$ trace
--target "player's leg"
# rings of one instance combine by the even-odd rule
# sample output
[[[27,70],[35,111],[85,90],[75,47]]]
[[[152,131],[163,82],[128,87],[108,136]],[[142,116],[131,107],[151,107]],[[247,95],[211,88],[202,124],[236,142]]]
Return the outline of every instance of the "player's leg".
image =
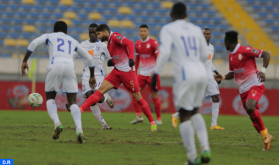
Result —
[[[143,122],[144,119],[143,119],[140,105],[139,105],[134,97],[132,98],[133,102],[133,103],[136,113],[137,116],[136,117],[134,120],[129,123],[131,124],[135,124]],[[139,88],[141,92],[142,89],[143,88]]]
[[[63,130],[63,127],[59,119],[57,111],[57,107],[55,101],[56,94],[61,86],[63,77],[63,66],[55,64],[54,64],[47,66],[47,73],[45,85],[46,97],[47,98],[46,105],[48,113],[50,117],[54,122],[55,128],[54,127],[53,139],[58,139],[60,135],[60,134]]]
[[[114,102],[112,98],[110,96],[108,92],[106,92],[102,98],[98,103],[102,103],[106,102],[110,108],[114,108]],[[98,76],[96,77],[97,87],[96,86],[95,90],[99,89],[99,88],[102,84],[104,80],[104,76]]]
[[[118,73],[117,69],[113,69],[107,76],[100,87],[99,88],[94,94],[89,97],[86,101],[80,108],[83,113],[83,110],[87,109],[92,105],[96,104],[99,100],[100,101],[104,94],[110,90],[110,89],[114,88],[118,88],[118,87],[121,83],[117,75]]]
[[[153,90],[151,87],[151,79],[148,75],[147,79],[148,83],[148,88],[151,93],[154,105],[156,116],[157,117],[156,121],[155,121],[157,125],[161,125],[162,124],[161,115],[161,103],[158,96],[158,91],[161,90],[160,78],[161,77],[157,76],[157,80],[156,89],[158,90]]]

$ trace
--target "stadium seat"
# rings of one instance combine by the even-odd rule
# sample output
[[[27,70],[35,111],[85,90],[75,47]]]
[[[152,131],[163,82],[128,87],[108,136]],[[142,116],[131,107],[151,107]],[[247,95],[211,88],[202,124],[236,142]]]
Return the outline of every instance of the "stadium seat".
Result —
[[[145,21],[149,19],[151,17],[146,15],[145,15],[141,15],[137,17],[139,18],[143,21]]]
[[[198,6],[198,5],[194,3],[189,3],[191,4],[187,4],[187,8],[188,6],[190,10],[193,10],[197,8]]]
[[[87,40],[88,39],[89,39],[88,33],[83,33],[79,35],[79,39],[83,41]]]
[[[40,17],[41,16],[43,18],[49,18],[51,16],[50,13],[41,13]]]
[[[39,5],[35,5],[37,6],[33,6],[33,9],[37,11],[42,11],[44,7]]]
[[[143,7],[147,7],[149,4],[148,3],[143,1],[140,1],[135,4],[137,5],[143,8]]]
[[[265,4],[269,1],[265,0],[258,0],[258,2],[264,5]]]
[[[21,9],[26,11],[30,11],[32,7],[31,5],[23,5],[22,4]]]
[[[12,39],[4,39],[4,44],[8,46],[15,46],[16,44],[16,40]]]
[[[76,27],[71,30],[70,28],[71,33],[73,30],[75,33],[79,33],[79,34],[83,32],[84,30],[84,28],[80,27]]]
[[[71,34],[71,37],[75,38],[73,39],[79,40],[79,35],[77,34]]]
[[[141,21],[139,22],[134,22],[134,26],[137,27],[138,27],[144,23]]]
[[[111,31],[114,32],[120,32],[120,29],[118,28],[111,28]]]
[[[123,6],[134,7],[135,6],[135,2],[133,1],[127,1],[129,2],[125,2]]]
[[[7,33],[3,32],[0,32],[0,38],[3,38],[7,37]]]
[[[120,25],[120,21],[116,20],[109,20],[108,23],[109,26],[112,27],[119,27]]]
[[[14,17],[15,13],[15,12],[8,11],[3,14],[6,15],[6,17],[10,17],[8,18]]]
[[[214,23],[221,23],[222,22],[222,18],[219,18],[217,17],[212,19]]]
[[[276,18],[279,18],[279,13],[275,12],[271,14],[273,15],[272,16]]]
[[[144,12],[145,12],[149,15],[152,15],[154,13],[154,9],[145,9]]]
[[[108,8],[107,9],[106,11],[112,14],[118,12],[118,8],[110,8],[112,7]]]
[[[142,13],[142,9],[140,8],[134,8],[132,12],[136,14],[141,14]]]
[[[136,15],[128,15],[124,18],[130,20],[134,20],[138,18]]]
[[[27,47],[29,45],[29,41],[25,39],[17,39],[16,41],[16,45],[21,46]]]
[[[97,5],[98,2],[93,0],[91,0],[87,2],[89,5],[95,5],[93,6]]]
[[[19,34],[15,32],[10,32],[12,33],[8,33],[7,37],[8,35],[8,38],[18,38]]]
[[[0,26],[1,31],[6,31],[6,32],[10,30],[10,26],[6,25],[1,25],[3,26]]]
[[[87,19],[88,18],[88,14],[84,13],[80,13],[76,16],[80,19]]]
[[[154,14],[151,18],[155,21],[158,21],[159,22],[161,18],[161,16],[155,15]]]
[[[69,26],[73,23],[72,22],[70,19],[67,19],[63,18],[58,20],[63,21]]]
[[[150,5],[154,8],[160,8],[161,6],[162,5],[158,2],[150,2],[149,5]]]
[[[11,29],[15,31],[22,31],[22,27],[20,26],[12,26]]]
[[[96,20],[100,20],[102,17],[100,13],[89,13],[88,16],[89,19]]]
[[[75,12],[64,12],[63,15],[64,18],[73,19],[75,19],[77,16]],[[87,17],[87,14],[84,14],[85,18]]]
[[[19,7],[18,5],[12,4],[14,5],[9,5],[9,7],[11,10],[12,11],[17,11]]]
[[[252,8],[257,11],[261,10],[262,6],[258,5],[252,5]]]
[[[266,18],[268,14],[265,12],[258,12],[258,15],[261,17]]]
[[[86,13],[88,13],[92,12],[92,7],[88,6],[86,6],[82,8]]]
[[[73,5],[73,0],[60,0],[60,4],[64,5],[68,5],[69,6]]]
[[[122,4],[125,4],[120,1],[111,1],[110,4],[114,6],[118,6],[117,7],[124,5]]]
[[[69,10],[73,12],[79,12],[80,11],[80,7],[76,6],[73,6],[69,7]]]
[[[131,12],[131,8],[127,7],[119,7],[118,10],[119,13],[124,14],[130,14]]]
[[[59,12],[60,13],[53,13],[52,15],[53,17],[58,19],[63,17],[63,14]]]
[[[274,7],[272,6],[267,6],[269,5],[265,6],[264,5],[265,10],[269,11],[273,11],[274,9]]]
[[[94,8],[92,9],[91,7],[91,13],[93,11],[94,12],[103,13],[106,9],[107,8],[99,7],[98,8]]]
[[[31,25],[23,25],[23,27],[22,28],[24,32],[35,32],[36,29],[35,26]]]
[[[123,15],[118,15],[114,16],[116,18],[114,19],[121,20],[122,20],[126,17]]]
[[[264,20],[266,24],[273,24],[274,22],[274,20],[272,19],[266,19]]]
[[[84,22],[83,21],[79,19],[74,19],[76,20],[72,20],[72,23],[77,26],[79,26],[83,24]]]
[[[6,9],[8,7],[4,4],[0,4],[0,10],[2,11]]]
[[[10,21],[13,22],[15,24],[22,24],[23,23],[23,19],[17,18],[13,19]]]
[[[103,14],[102,16],[102,20],[103,19],[107,20],[112,19],[113,15],[109,14]]]
[[[21,33],[20,36],[25,39],[30,38],[32,33]],[[42,32],[46,32],[46,30],[44,31],[40,31]],[[41,26],[40,29],[42,28]]]
[[[24,23],[27,24],[34,24],[35,22],[35,20],[33,19],[24,19]]]
[[[68,10],[70,8],[67,6],[60,5],[59,4],[58,9],[60,12],[64,12]]]
[[[161,6],[164,8],[168,9],[172,8],[173,4],[173,2],[167,1],[163,2],[161,2]]]
[[[27,4],[34,4],[34,0],[21,0],[22,3]]]
[[[276,32],[279,32],[279,27],[277,26],[271,26],[271,29]]]

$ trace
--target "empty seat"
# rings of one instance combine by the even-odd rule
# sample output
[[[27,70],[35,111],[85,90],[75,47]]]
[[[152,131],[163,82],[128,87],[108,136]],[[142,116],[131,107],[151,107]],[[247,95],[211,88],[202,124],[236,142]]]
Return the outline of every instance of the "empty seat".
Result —
[[[23,19],[18,18],[14,18],[13,20],[12,18],[12,22],[15,24],[22,24],[23,23]]]
[[[220,18],[216,17],[218,18],[213,18],[212,21],[216,23],[221,23],[222,22],[222,18]]]
[[[97,5],[97,1],[90,0],[89,2],[88,0],[89,5]]]
[[[18,7],[20,6],[16,5],[12,4],[14,5],[8,5],[8,6],[11,10],[12,11],[16,11],[20,8]]]
[[[0,25],[0,29],[3,31],[7,31],[6,32],[10,30],[10,26],[6,25],[2,25],[1,27]]]
[[[75,27],[77,28],[73,28],[72,32],[73,31],[77,33],[81,33],[85,30],[84,29],[80,27]]]
[[[25,39],[17,39],[16,41],[16,45],[21,46],[27,47],[29,45],[29,41]]]
[[[134,8],[133,11],[133,13],[137,14],[141,14],[142,13],[142,9],[138,8]]]
[[[60,21],[64,21],[68,26],[70,26],[72,22],[71,21],[70,19],[66,19],[62,18],[64,19],[60,19]]]
[[[4,44],[8,46],[15,46],[16,44],[16,40],[12,39],[4,39]]]
[[[7,37],[8,36],[10,38],[18,38],[19,34],[14,32],[12,33],[8,33]]]
[[[6,17],[14,17],[15,13],[16,12],[7,11],[9,12],[5,12],[4,15],[6,15]]]
[[[37,11],[42,11],[44,7],[39,5],[35,5],[37,6],[33,6],[33,9]]]
[[[55,7],[53,6],[46,6],[45,9],[49,12],[51,12],[55,10]]]
[[[23,25],[23,28],[22,26],[23,31],[28,32],[35,32],[36,29],[34,25]]]
[[[252,5],[252,7],[253,9],[259,11],[257,10],[261,10],[262,6],[258,5]]]
[[[123,15],[118,15],[114,16],[115,18],[115,19],[119,20],[123,20],[125,16]]]
[[[120,1],[111,1],[110,4],[118,7],[124,5],[122,4],[125,4]]]
[[[106,19],[107,20],[112,19],[113,15],[109,14],[103,14],[102,17],[102,19]]]
[[[102,16],[101,15],[100,13],[89,13],[88,16],[89,19],[98,20],[100,20]]]
[[[118,12],[118,8],[110,8],[112,7],[108,8],[107,9],[106,11],[110,13],[114,13]]]
[[[146,9],[143,11],[150,15],[154,13],[154,9]]]
[[[3,38],[7,37],[7,33],[3,32],[0,32],[0,38]]]
[[[4,4],[0,4],[0,9],[1,11],[6,9],[7,6]]]
[[[59,4],[58,9],[60,12],[64,12],[68,10],[70,8],[68,6],[60,5]]]
[[[274,31],[279,32],[279,27],[277,26],[271,26],[271,29]]]
[[[124,14],[130,14],[132,10],[130,9],[132,8],[126,7],[119,7],[118,10],[119,13]]]
[[[49,18],[51,16],[50,13],[41,13],[40,17],[41,16],[43,18]]]
[[[27,4],[34,4],[34,0],[21,0],[22,3]]]
[[[35,20],[33,19],[24,19],[24,23],[29,24],[34,24],[35,22]]]
[[[21,33],[20,35],[21,37],[26,39],[31,37],[32,35],[32,33],[28,33],[24,32],[26,33]],[[47,32],[45,31],[40,31],[43,32]],[[42,28],[41,26],[40,29]]]
[[[8,18],[1,18],[0,22],[1,20],[1,23],[6,24],[10,23],[12,21]]]
[[[80,25],[83,24],[83,21],[79,19],[75,19],[77,20],[72,20],[72,23],[76,25]]]
[[[150,5],[154,8],[160,8],[161,6],[162,5],[158,2],[150,2],[149,5]]]
[[[15,31],[22,31],[22,27],[20,26],[12,26],[11,29]]]
[[[267,17],[268,14],[265,12],[258,12],[258,15],[261,17]]]
[[[271,11],[275,8],[272,6],[264,6],[265,10],[270,11]]]
[[[120,21],[118,20],[109,20],[108,22],[109,26],[114,27],[119,27],[120,25]]]
[[[76,6],[73,6],[69,7],[69,10],[75,12],[79,12],[80,11],[80,7]]]
[[[129,2],[125,2],[123,6],[134,7],[135,6],[135,2],[133,1],[127,1]]]
[[[273,24],[274,22],[274,20],[272,19],[266,19],[264,20],[266,24]]]
[[[278,18],[279,17],[279,13],[275,12],[271,14],[273,15],[271,16]]]
[[[148,5],[148,3],[143,1],[139,1],[138,3],[137,1],[137,5],[141,7],[147,7]]]
[[[63,15],[64,18],[73,19],[75,19],[77,16],[75,12],[64,12]],[[83,18],[87,18],[87,14],[83,14]]]
[[[64,5],[68,5],[69,6],[73,5],[73,0],[60,0],[60,4]]]
[[[26,11],[30,11],[32,7],[31,5],[22,5],[21,8]]]
[[[136,15],[127,15],[125,18],[129,20],[134,20],[138,18]]]

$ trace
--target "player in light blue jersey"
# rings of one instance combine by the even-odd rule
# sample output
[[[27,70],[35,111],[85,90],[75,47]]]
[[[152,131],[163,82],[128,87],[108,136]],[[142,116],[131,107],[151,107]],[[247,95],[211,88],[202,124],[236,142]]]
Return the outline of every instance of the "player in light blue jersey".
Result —
[[[156,66],[152,78],[152,88],[156,90],[157,76],[169,59],[170,57],[173,62],[174,83],[173,87],[174,103],[180,115],[180,131],[184,146],[187,149],[188,165],[198,165],[202,163],[209,163],[211,155],[208,139],[208,136],[205,122],[202,116],[198,111],[199,108],[202,104],[205,88],[207,84],[207,76],[204,64],[208,57],[207,46],[206,41],[201,28],[184,20],[187,16],[186,11],[186,7],[183,3],[179,2],[172,7],[171,16],[173,22],[172,22],[162,27],[160,34],[160,53],[156,62]],[[201,159],[198,158],[195,141],[195,131],[200,143],[201,151]]]
[[[29,69],[28,68],[27,60],[38,45],[46,44],[49,51],[49,64],[47,68],[47,73],[45,85],[46,99],[46,104],[49,115],[54,122],[55,128],[54,127],[53,139],[58,139],[60,134],[63,130],[63,127],[59,119],[57,112],[57,107],[55,103],[55,98],[57,93],[62,84],[63,92],[67,93],[67,98],[71,112],[73,118],[76,126],[76,135],[78,143],[83,143],[83,133],[81,119],[81,113],[77,104],[76,103],[76,98],[78,90],[74,64],[73,57],[74,52],[78,52],[82,57],[86,59],[89,66],[90,72],[90,78],[89,82],[92,87],[97,85],[91,82],[95,81],[94,74],[94,61],[92,57],[87,51],[82,48],[78,42],[67,34],[67,24],[62,21],[57,21],[54,25],[54,32],[45,34],[42,35],[31,42],[28,47],[21,67],[22,72],[22,76],[25,75],[25,69]]]

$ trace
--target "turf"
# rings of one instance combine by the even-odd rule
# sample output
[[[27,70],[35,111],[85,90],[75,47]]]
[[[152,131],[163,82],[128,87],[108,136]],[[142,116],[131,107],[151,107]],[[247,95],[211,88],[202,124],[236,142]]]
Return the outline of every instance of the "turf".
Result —
[[[59,112],[60,119],[64,127],[64,131],[58,140],[52,140],[53,124],[46,111],[0,111],[0,159],[14,159],[14,165],[25,164],[50,164],[61,165],[80,164],[103,165],[181,165],[187,161],[186,152],[182,144],[178,128],[174,129],[171,127],[170,114],[162,114],[163,125],[159,126],[159,132],[150,132],[150,127],[145,117],[144,123],[133,125],[128,124],[136,115],[132,113],[102,113],[107,122],[114,129],[110,130],[101,130],[101,127],[92,114],[88,112],[82,114],[83,125],[86,142],[85,144],[76,144],[74,123],[70,113],[66,112]],[[266,126],[274,137],[270,151],[262,152],[262,141],[260,136],[254,129],[248,116],[219,116],[218,124],[227,129],[223,131],[208,130],[212,156],[210,164],[217,165],[266,165],[279,164],[279,144],[277,140],[279,134],[277,125],[278,121],[278,117],[263,117]],[[211,120],[211,116],[204,116],[208,128]]]

